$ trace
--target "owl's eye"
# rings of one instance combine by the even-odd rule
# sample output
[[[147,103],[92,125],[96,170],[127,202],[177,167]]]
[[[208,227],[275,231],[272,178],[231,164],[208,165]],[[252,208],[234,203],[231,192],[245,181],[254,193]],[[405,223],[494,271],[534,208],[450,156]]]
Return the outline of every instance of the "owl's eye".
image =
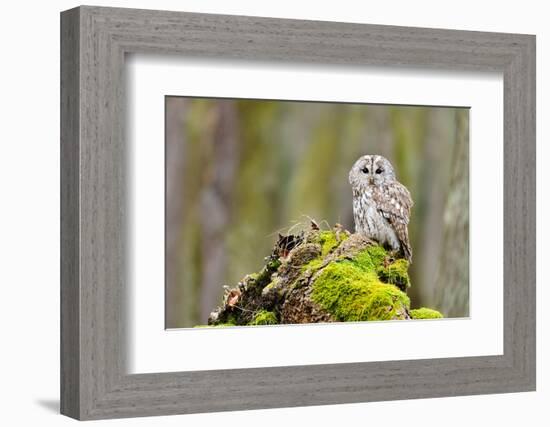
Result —
[[[370,173],[369,172],[368,168],[366,167],[365,167],[361,169],[361,173],[362,172],[366,174]]]
[[[380,174],[384,171],[380,168],[379,168],[375,171],[376,174]]]

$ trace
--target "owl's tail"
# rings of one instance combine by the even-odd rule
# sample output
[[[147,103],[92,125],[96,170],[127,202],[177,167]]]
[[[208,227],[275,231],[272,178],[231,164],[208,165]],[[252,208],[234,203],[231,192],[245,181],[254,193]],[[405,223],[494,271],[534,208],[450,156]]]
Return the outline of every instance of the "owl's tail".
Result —
[[[409,243],[407,242],[404,244],[402,244],[402,249],[404,257],[405,258],[406,258],[410,265],[411,263],[412,265],[412,250]]]

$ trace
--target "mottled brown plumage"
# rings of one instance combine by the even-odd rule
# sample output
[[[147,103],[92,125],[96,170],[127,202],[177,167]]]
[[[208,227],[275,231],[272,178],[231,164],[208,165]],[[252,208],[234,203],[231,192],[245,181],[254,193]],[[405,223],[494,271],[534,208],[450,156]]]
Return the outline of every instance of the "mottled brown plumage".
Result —
[[[413,203],[409,192],[406,187],[397,181],[391,163],[383,157],[378,155],[365,155],[358,159],[350,171],[349,178],[353,193],[353,207],[356,233],[360,233],[395,251],[399,251],[408,261],[412,262],[412,252],[408,236],[408,224]]]

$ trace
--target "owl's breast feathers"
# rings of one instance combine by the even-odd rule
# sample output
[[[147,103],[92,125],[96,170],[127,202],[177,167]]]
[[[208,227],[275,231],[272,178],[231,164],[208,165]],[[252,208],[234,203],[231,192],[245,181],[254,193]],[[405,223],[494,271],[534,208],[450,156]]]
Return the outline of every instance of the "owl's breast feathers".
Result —
[[[408,225],[410,216],[410,212],[413,204],[409,191],[403,185],[396,181],[389,184],[380,186],[370,186],[360,191],[354,191],[354,212],[357,232],[364,232],[376,240],[383,244],[385,239],[380,236],[380,225],[376,223],[376,215],[373,215],[373,210],[384,218],[390,227],[392,232],[392,237],[388,242],[392,246],[392,241],[394,236],[398,240],[400,248],[405,258],[411,263],[412,257],[412,251],[409,240],[408,233]]]

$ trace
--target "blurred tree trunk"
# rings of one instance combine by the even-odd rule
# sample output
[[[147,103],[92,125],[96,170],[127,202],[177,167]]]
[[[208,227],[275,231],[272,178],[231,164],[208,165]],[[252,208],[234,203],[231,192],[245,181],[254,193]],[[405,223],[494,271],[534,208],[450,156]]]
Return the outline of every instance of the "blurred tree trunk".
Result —
[[[213,132],[202,142],[206,144],[204,154],[208,161],[204,162],[202,181],[203,188],[200,200],[201,247],[202,273],[200,292],[200,322],[205,323],[211,310],[219,301],[221,290],[220,284],[226,280],[227,254],[224,242],[231,215],[231,203],[236,171],[239,158],[239,142],[236,107],[234,102],[230,100],[220,100],[213,106]]]
[[[449,153],[452,152],[453,143],[456,138],[456,119],[455,114],[449,114],[449,109],[441,108],[428,108],[427,113],[429,118],[425,136],[422,157],[422,163],[430,166],[419,169],[419,186],[422,190],[421,195],[415,202],[412,215],[420,215],[416,220],[419,225],[415,246],[420,249],[415,252],[414,260],[415,274],[413,278],[416,284],[416,296],[411,300],[420,306],[433,306],[435,286],[438,272],[439,260],[443,238],[443,219],[447,194],[441,183],[448,183],[451,176],[451,165]],[[432,167],[432,165],[440,165],[440,167]]]
[[[184,195],[182,187],[185,171],[185,125],[186,99],[179,97],[167,97],[166,102],[166,184],[166,255],[166,264],[165,323],[166,327],[174,327],[181,323],[183,310],[181,308],[184,301],[183,285],[181,279],[180,268],[183,257],[181,241],[182,229],[181,225],[183,220],[184,210]]]
[[[455,112],[457,123],[454,162],[444,215],[444,234],[442,247],[440,253],[442,259],[436,284],[435,305],[446,317],[463,317],[469,315],[469,126],[468,121],[469,111],[465,109],[459,109]]]

